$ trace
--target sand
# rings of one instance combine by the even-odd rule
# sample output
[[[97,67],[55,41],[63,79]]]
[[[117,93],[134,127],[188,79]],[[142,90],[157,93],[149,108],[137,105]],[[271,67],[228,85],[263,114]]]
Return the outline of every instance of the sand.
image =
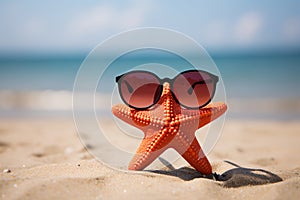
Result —
[[[213,150],[208,156],[212,164],[214,171],[220,174],[218,182],[210,177],[204,177],[192,168],[186,166],[179,169],[150,171],[145,171],[137,173],[118,171],[108,167],[93,158],[85,149],[78,138],[72,119],[64,119],[42,118],[40,119],[0,119],[0,198],[5,199],[298,199],[300,195],[300,123],[296,121],[267,121],[235,120],[227,119],[222,136]]]

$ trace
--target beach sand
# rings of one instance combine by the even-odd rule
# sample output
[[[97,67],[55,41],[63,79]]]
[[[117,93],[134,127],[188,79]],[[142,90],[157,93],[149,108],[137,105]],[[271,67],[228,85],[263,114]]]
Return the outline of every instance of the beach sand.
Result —
[[[5,199],[297,199],[300,195],[300,123],[296,121],[256,121],[227,119],[222,135],[214,149],[208,156],[214,171],[221,175],[219,182],[203,176],[188,166],[179,169],[153,172],[145,171],[137,173],[125,172],[114,170],[95,160],[85,149],[78,138],[73,119],[64,119],[43,118],[39,119],[0,119],[0,198]]]

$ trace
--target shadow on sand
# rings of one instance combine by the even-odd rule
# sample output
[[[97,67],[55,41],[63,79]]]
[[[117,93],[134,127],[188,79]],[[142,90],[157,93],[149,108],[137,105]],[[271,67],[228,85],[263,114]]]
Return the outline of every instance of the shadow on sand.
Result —
[[[229,161],[223,161],[230,164],[234,166],[235,168],[229,170],[220,175],[215,173],[210,175],[204,175],[200,173],[194,169],[188,167],[184,167],[179,169],[175,169],[171,164],[167,165],[168,170],[154,170],[150,172],[166,175],[174,176],[186,181],[192,180],[196,178],[205,178],[215,180],[221,182],[223,186],[229,188],[245,186],[250,185],[259,185],[279,182],[282,181],[282,178],[275,174],[265,170],[261,169],[256,169],[240,167],[240,166],[236,164]]]

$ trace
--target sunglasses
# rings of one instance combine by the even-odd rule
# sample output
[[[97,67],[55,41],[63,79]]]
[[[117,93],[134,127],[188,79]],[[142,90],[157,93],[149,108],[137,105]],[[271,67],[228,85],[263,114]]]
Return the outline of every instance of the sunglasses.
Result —
[[[185,108],[192,109],[198,109],[208,104],[214,96],[216,88],[216,84],[219,80],[218,76],[212,74],[208,72],[200,70],[191,70],[185,71],[180,73],[172,79],[167,78],[161,79],[158,76],[151,72],[137,70],[139,71],[131,71],[116,77],[116,82],[118,83],[118,87],[121,98],[125,104],[132,108],[140,110],[144,110],[151,107],[156,104],[159,100],[162,94],[163,90],[163,85],[165,82],[169,82],[172,95],[175,101]]]

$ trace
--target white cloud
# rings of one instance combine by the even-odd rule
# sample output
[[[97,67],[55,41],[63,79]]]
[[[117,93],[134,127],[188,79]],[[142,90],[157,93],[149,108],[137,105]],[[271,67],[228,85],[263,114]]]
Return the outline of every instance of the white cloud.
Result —
[[[204,28],[205,34],[204,32],[205,36],[204,38],[206,42],[210,45],[215,46],[215,45],[219,46],[222,45],[227,42],[226,38],[228,34],[228,26],[226,26],[226,22],[225,21],[220,19],[221,20],[215,20],[211,22],[207,23],[206,27]]]
[[[25,22],[19,28],[25,38],[37,38],[42,37],[46,34],[47,34],[48,29],[45,20],[34,18],[36,19],[31,19]]]
[[[137,27],[143,25],[145,19],[148,15],[151,7],[148,1],[131,1],[122,6],[116,3],[102,3],[82,6],[69,11],[65,13],[50,13],[46,8],[45,12],[40,12],[36,13],[36,8],[27,7],[26,5],[22,5],[10,3],[5,4],[0,10],[0,37],[0,50],[4,49],[7,50],[13,49],[24,50],[30,49],[41,50],[45,49],[50,50],[61,49],[65,50],[82,49],[89,49],[112,34],[131,28]]]
[[[69,23],[69,25],[67,28],[68,34],[74,37],[86,37],[91,35],[100,34],[104,32],[114,31],[118,31],[139,26],[141,26],[147,14],[150,6],[142,3],[137,3],[133,5],[126,7],[118,7],[111,5],[102,5],[86,10],[81,13]]]
[[[237,40],[237,42],[248,43],[254,40],[261,28],[263,24],[263,20],[262,16],[257,13],[253,12],[249,13],[247,13],[242,16],[238,21],[235,28],[235,36]]]
[[[286,40],[286,41],[291,42],[299,42],[300,40],[300,19],[298,18],[291,18],[287,20],[286,20],[283,26],[283,34]]]
[[[204,30],[202,30],[205,42],[209,46],[213,48],[217,48],[222,49],[229,46],[236,46],[243,45],[256,42],[257,39],[263,26],[264,19],[259,13],[253,12],[244,13],[239,19],[238,17],[236,21],[223,18],[219,18],[209,22],[205,24]]]

